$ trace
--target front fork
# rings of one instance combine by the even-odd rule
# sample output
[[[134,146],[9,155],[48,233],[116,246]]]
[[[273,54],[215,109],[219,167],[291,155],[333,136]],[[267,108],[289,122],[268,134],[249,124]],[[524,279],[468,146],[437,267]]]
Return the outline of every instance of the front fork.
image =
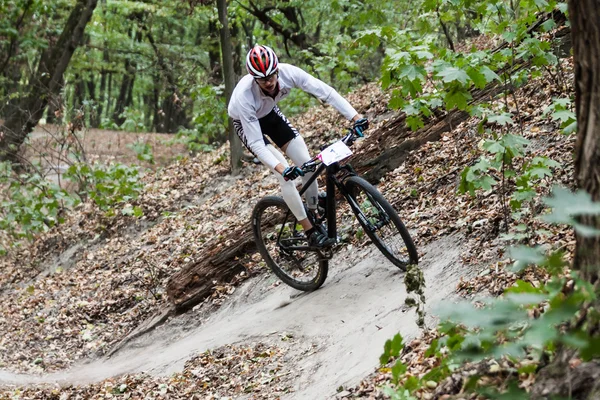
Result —
[[[328,233],[328,238],[333,238],[337,240],[337,225],[336,204],[335,193],[337,187],[340,192],[345,195],[346,191],[344,187],[344,182],[346,178],[357,175],[353,168],[348,164],[341,166],[337,162],[327,167],[326,191],[327,195],[326,202],[326,210]],[[336,175],[339,171],[343,171],[343,175],[339,180]]]

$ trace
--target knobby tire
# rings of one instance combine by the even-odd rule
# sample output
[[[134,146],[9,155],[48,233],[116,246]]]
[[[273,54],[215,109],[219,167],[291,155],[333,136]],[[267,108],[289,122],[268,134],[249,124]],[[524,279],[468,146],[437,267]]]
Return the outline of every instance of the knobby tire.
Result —
[[[275,238],[282,233],[282,226],[288,224],[294,232],[297,221],[282,197],[268,196],[258,201],[252,212],[252,227],[255,240],[259,252],[269,268],[274,272],[276,276],[289,286],[302,291],[312,291],[317,289],[325,282],[328,272],[328,260],[319,258],[316,252],[307,250],[295,250],[291,252],[281,251],[280,240]],[[314,273],[314,277],[294,275],[286,271],[286,264],[301,264],[306,259],[308,266],[301,269]],[[287,239],[295,240],[293,235]],[[301,281],[301,277],[309,279]]]
[[[345,182],[346,187],[352,198],[357,202],[361,209],[366,208],[370,209],[373,215],[368,215],[368,220],[373,220],[371,226],[383,225],[378,230],[371,230],[368,223],[365,223],[360,216],[361,212],[352,209],[365,232],[385,257],[402,270],[405,272],[408,264],[418,264],[418,253],[411,237],[408,231],[395,210],[377,189],[363,178],[356,176],[351,176]],[[402,241],[402,248],[398,251],[393,251],[387,242],[397,241],[398,238],[393,237],[386,241],[380,230],[385,227],[389,227],[391,235],[399,234]],[[362,211],[363,217],[369,211]],[[398,253],[406,253],[402,258]],[[363,207],[366,203],[367,207]],[[383,222],[387,219],[387,223]]]

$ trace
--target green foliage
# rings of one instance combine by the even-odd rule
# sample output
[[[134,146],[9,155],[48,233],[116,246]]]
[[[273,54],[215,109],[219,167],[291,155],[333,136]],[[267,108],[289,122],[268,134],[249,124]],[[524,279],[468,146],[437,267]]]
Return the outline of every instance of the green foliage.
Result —
[[[0,197],[2,198],[0,218],[0,228],[17,239],[22,238],[31,239],[35,233],[47,231],[51,227],[64,221],[65,211],[71,208],[79,203],[79,199],[71,195],[56,184],[46,179],[37,173],[31,174],[16,174],[7,162],[0,163]]]
[[[120,117],[124,118],[124,121],[119,128],[124,131],[131,132],[137,132],[142,131],[145,129],[143,121],[143,115],[141,111],[137,109],[126,107]]]
[[[191,96],[196,105],[197,113],[193,119],[194,129],[180,129],[177,135],[179,139],[183,140],[191,151],[195,152],[202,151],[209,151],[214,148],[213,143],[223,143],[227,138],[228,117],[224,97],[221,96],[225,86],[210,87],[212,86],[196,86],[191,92]]]
[[[88,197],[101,209],[107,211],[113,211],[121,204],[136,198],[144,187],[140,179],[139,167],[120,164],[101,165],[101,164],[90,165],[85,163],[76,163],[69,167],[64,176],[69,179],[79,184],[78,194],[84,199]]]
[[[573,110],[571,99],[567,98],[554,98],[552,104],[543,111],[543,115],[550,114],[551,118],[556,121],[559,121],[563,134],[572,134],[577,132],[577,125],[576,116]]]
[[[483,140],[482,148],[489,153],[481,157],[473,166],[467,167],[461,172],[461,180],[458,188],[459,194],[469,192],[473,197],[478,190],[491,191],[499,183],[498,176],[503,181],[501,196],[510,196],[509,204],[513,212],[518,212],[527,204],[531,204],[538,196],[538,188],[545,186],[546,179],[553,176],[553,169],[560,167],[560,164],[546,157],[539,156],[531,159],[526,159],[526,147],[530,142],[521,136],[511,134],[507,134],[496,138]],[[492,122],[502,125],[510,124],[512,120],[505,114],[487,117],[488,122]],[[523,160],[519,165],[514,161],[518,159]],[[509,187],[508,182],[513,182]],[[520,214],[512,214],[516,217]]]
[[[407,126],[414,130],[423,126],[423,120],[431,115],[432,109],[442,107],[449,111],[455,109],[469,111],[473,116],[477,111],[476,106],[470,104],[472,89],[482,89],[493,82],[509,80],[515,85],[522,85],[542,68],[556,64],[557,60],[550,48],[550,44],[534,34],[529,34],[528,30],[539,11],[550,11],[556,7],[556,2],[521,1],[516,9],[509,8],[507,3],[502,1],[452,0],[424,0],[422,4],[422,11],[416,18],[416,29],[375,28],[361,31],[356,40],[361,44],[387,42],[386,55],[382,67],[382,87],[393,89],[389,105],[392,109],[403,109],[407,115]],[[474,29],[478,32],[493,35],[501,35],[511,46],[499,51],[487,50],[475,50],[460,53],[452,51],[440,44],[440,38],[448,39],[447,28],[452,24],[458,29]],[[513,65],[518,61],[528,61],[534,66],[511,74],[510,69],[501,76],[494,72]],[[514,123],[510,114],[505,113],[492,117],[490,121],[503,125]],[[551,22],[543,26],[550,30]],[[442,26],[447,32],[442,35]]]
[[[600,235],[600,231],[592,227],[583,224],[577,220],[577,216],[588,215],[600,215],[600,204],[593,202],[590,195],[584,191],[579,191],[574,194],[563,188],[555,187],[552,193],[552,197],[546,198],[545,203],[552,208],[552,212],[548,215],[544,215],[543,218],[546,222],[557,224],[567,224],[574,227],[577,233],[584,236],[596,236]]]
[[[132,149],[136,154],[137,159],[144,162],[148,162],[150,164],[154,164],[154,158],[152,150],[152,146],[148,143],[141,140],[139,140],[134,143],[127,146]]]
[[[425,386],[428,381],[440,382],[459,366],[468,363],[508,359],[515,365],[519,373],[534,373],[541,358],[551,357],[559,346],[566,346],[575,350],[582,360],[588,361],[600,355],[600,340],[586,329],[587,324],[581,323],[580,316],[587,312],[592,324],[598,320],[597,312],[587,306],[597,301],[597,292],[591,283],[579,277],[575,271],[564,274],[566,265],[564,252],[522,246],[511,248],[509,255],[515,260],[514,269],[519,272],[528,267],[543,269],[552,276],[548,283],[534,284],[525,280],[518,280],[498,298],[480,298],[476,304],[464,301],[454,304],[443,305],[438,312],[443,321],[437,328],[441,336],[432,342],[424,357],[435,357],[435,368],[421,378],[411,380],[402,375],[406,370],[400,366],[397,375],[393,374],[392,383],[401,382],[395,391],[387,387],[388,396],[397,393],[398,398],[409,398],[417,389]],[[555,188],[553,196],[544,201],[553,209],[546,219],[551,222],[578,225],[575,217],[582,215],[600,215],[600,203],[592,202],[588,194],[582,191],[572,194],[567,189]],[[482,386],[475,379],[464,386],[467,393],[477,392],[493,399],[527,398],[526,392],[518,388],[517,382],[509,382],[505,390]],[[387,342],[380,362],[385,364],[399,346],[392,340]],[[586,233],[600,236],[600,231],[587,228]],[[534,365],[529,361],[522,363],[526,358],[535,360]]]
[[[318,100],[305,92],[297,90],[291,91],[289,95],[279,103],[279,107],[285,110],[286,116],[291,117],[306,112],[310,108],[315,106],[319,104]]]

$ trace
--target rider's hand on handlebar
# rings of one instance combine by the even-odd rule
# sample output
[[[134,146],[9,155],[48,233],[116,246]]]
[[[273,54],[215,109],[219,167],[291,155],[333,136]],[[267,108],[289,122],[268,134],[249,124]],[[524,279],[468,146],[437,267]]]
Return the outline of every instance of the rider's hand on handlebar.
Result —
[[[364,133],[363,133],[369,126],[369,122],[367,118],[361,118],[355,121],[354,120],[353,129],[354,131],[358,137],[364,137]]]
[[[296,166],[291,166],[286,168],[285,169],[282,174],[282,175],[286,181],[293,180],[300,176],[304,176],[305,174],[303,170]]]

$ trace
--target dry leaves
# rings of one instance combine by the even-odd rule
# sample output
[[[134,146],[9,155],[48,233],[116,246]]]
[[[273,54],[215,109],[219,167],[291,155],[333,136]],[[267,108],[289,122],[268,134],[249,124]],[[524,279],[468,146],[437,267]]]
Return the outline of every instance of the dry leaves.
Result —
[[[260,197],[278,192],[277,181],[262,167],[247,163],[240,177],[228,176],[227,150],[225,146],[212,153],[183,159],[158,172],[145,177],[145,192],[131,205],[143,207],[144,217],[140,219],[120,215],[108,216],[89,204],[81,205],[60,228],[41,235],[33,244],[13,251],[0,261],[0,298],[3,310],[0,319],[0,368],[26,372],[47,372],[66,368],[78,359],[104,354],[142,322],[165,305],[164,287],[169,277],[195,258],[205,244],[224,248],[227,231],[249,222],[252,207]],[[458,126],[439,141],[428,143],[411,153],[404,164],[383,179],[378,187],[396,207],[419,248],[444,235],[459,233],[466,237],[468,248],[462,256],[464,263],[484,270],[473,279],[459,284],[460,293],[474,293],[485,289],[495,295],[514,282],[514,277],[504,269],[506,261],[498,235],[506,228],[499,196],[493,193],[480,193],[474,198],[456,193],[460,171],[481,156],[477,131],[478,120],[473,118]],[[257,344],[249,347],[227,346],[199,356],[188,363],[184,371],[171,377],[127,376],[80,388],[48,389],[27,389],[21,392],[23,398],[83,398],[121,396],[125,398],[215,398],[251,394],[251,398],[276,398],[289,390],[292,376],[281,361],[285,349]],[[527,158],[545,154],[564,165],[540,191],[545,193],[552,183],[572,184],[572,156],[574,138],[561,135],[556,124],[540,114],[554,95],[552,82],[544,76],[518,91],[524,123],[524,135],[534,143]],[[322,145],[338,138],[345,122],[331,107],[319,107],[293,120],[314,152]],[[375,131],[392,117],[386,110],[387,98],[376,85],[371,84],[348,96],[350,102],[373,121],[371,132]],[[436,334],[426,332],[403,356],[411,374],[422,375],[435,365],[422,354]],[[206,301],[218,305],[232,293],[238,282],[261,270],[259,258],[251,256],[240,262],[248,269],[230,282],[214,282],[214,292]],[[390,372],[383,369],[346,392],[349,397],[384,398],[379,386],[390,381]],[[560,243],[567,251],[573,248],[574,240],[569,230],[543,226],[539,221],[527,220],[534,228],[547,228],[548,234],[531,236],[531,242]],[[358,226],[345,210],[340,227],[347,240],[358,245],[353,235]],[[540,281],[545,278],[534,271],[527,279]],[[371,145],[367,138],[356,147]]]

